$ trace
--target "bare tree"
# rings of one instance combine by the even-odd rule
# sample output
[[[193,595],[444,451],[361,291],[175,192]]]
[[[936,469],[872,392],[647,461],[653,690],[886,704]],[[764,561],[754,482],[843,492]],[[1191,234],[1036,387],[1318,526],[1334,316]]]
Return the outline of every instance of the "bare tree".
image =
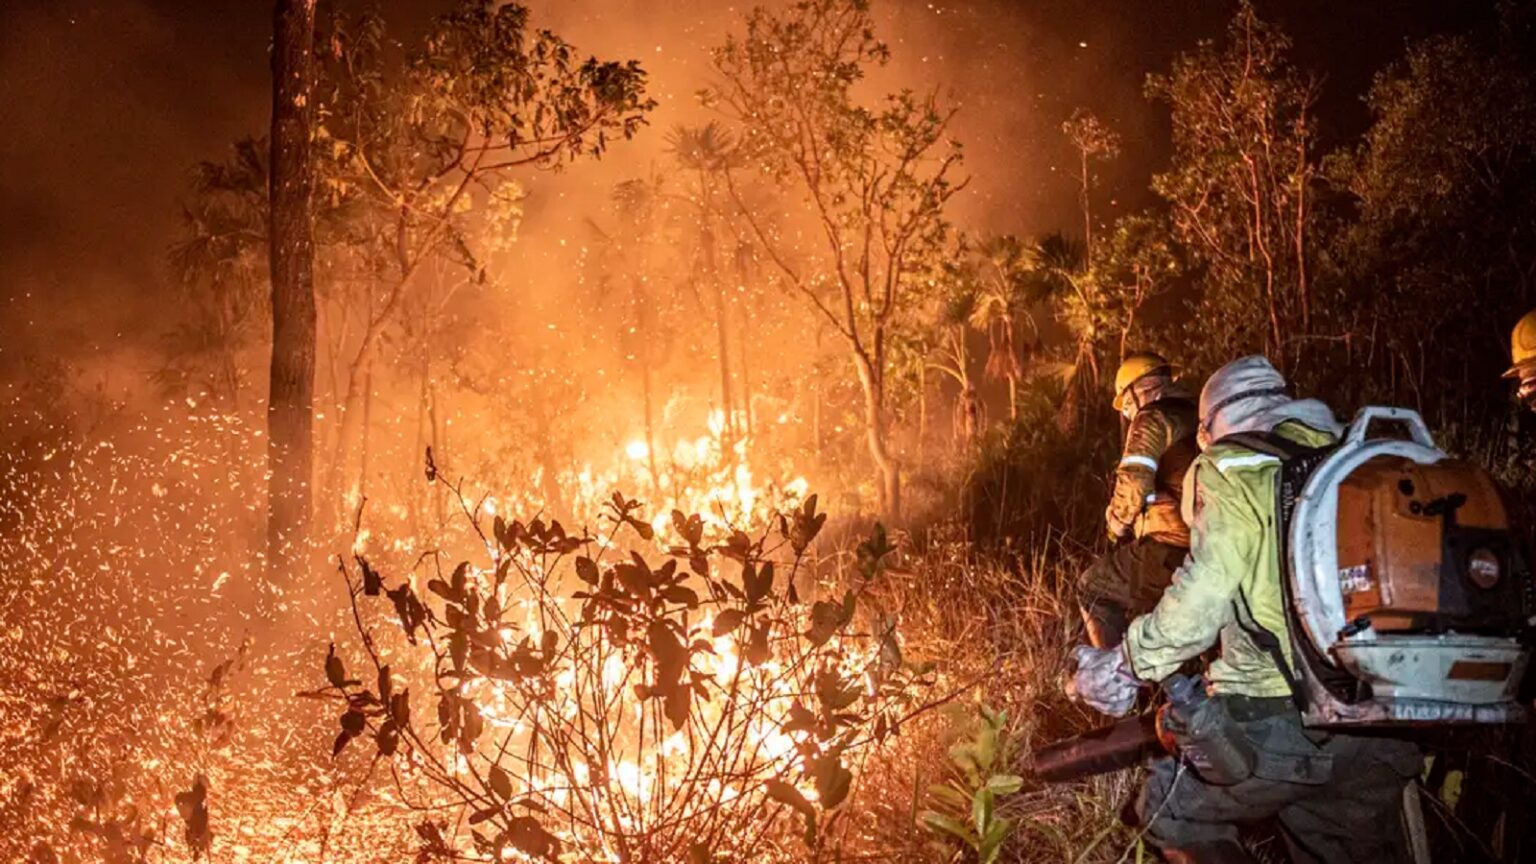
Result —
[[[767,225],[741,199],[746,168],[726,170],[727,187],[759,247],[819,318],[828,322],[847,348],[862,392],[867,448],[878,473],[881,511],[890,518],[900,513],[900,465],[892,444],[888,379],[893,335],[905,315],[913,311],[953,243],[945,205],[965,185],[950,178],[960,159],[959,147],[947,135],[953,111],[941,109],[936,98],[905,91],[888,96],[880,109],[870,109],[854,99],[852,91],[867,69],[885,64],[890,52],[875,38],[867,0],[803,0],[779,14],[757,9],[748,18],[745,36],[731,39],[713,55],[719,82],[705,97],[740,128],[742,160],[757,174],[799,190],[807,201],[806,219],[813,226],[811,248],[800,248],[796,234]]]
[[[1170,170],[1154,178],[1154,189],[1168,201],[1173,234],[1203,272],[1199,344],[1209,351],[1209,366],[1238,353],[1262,350],[1289,367],[1311,327],[1311,290],[1308,280],[1308,243],[1316,217],[1308,203],[1318,173],[1312,108],[1320,85],[1290,62],[1291,42],[1283,32],[1259,18],[1252,4],[1244,1],[1231,22],[1224,43],[1207,42],[1176,60],[1170,73],[1149,78],[1148,94],[1169,104],[1172,113],[1174,159]]]
[[[1084,242],[1085,258],[1091,260],[1093,249],[1093,230],[1091,204],[1091,192],[1096,180],[1092,167],[1094,162],[1114,160],[1119,154],[1119,135],[1106,127],[1093,113],[1079,107],[1062,125],[1062,130],[1071,142],[1078,155],[1079,163],[1075,178],[1078,182],[1080,205],[1084,226]]]

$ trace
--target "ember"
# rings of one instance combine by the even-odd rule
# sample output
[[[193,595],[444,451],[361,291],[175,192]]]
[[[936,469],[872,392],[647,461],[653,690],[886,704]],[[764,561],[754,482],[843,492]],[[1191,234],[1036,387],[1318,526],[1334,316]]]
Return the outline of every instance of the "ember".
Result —
[[[600,0],[272,0],[271,5],[61,0],[9,8],[0,46],[7,115],[0,224],[0,863],[623,862],[1117,862],[1158,856],[1172,806],[1129,828],[1119,808],[1137,785],[1178,797],[1206,782],[1198,749],[1154,754],[1142,721],[1294,688],[1234,630],[1201,640],[1238,600],[1304,599],[1247,611],[1299,647],[1302,703],[1284,722],[1412,716],[1517,719],[1533,618],[1517,505],[1536,503],[1536,52],[1536,17],[1519,3],[1295,6],[915,0],[611,3]],[[1419,856],[1536,860],[1531,756],[1499,736],[1449,752],[1373,727],[1370,746],[1401,748],[1383,795],[1405,820],[1328,806],[1329,783],[1307,788],[1308,813],[1339,812],[1355,844],[1404,822]],[[1312,482],[1297,447],[1349,449],[1332,430],[1364,406],[1383,406],[1353,443],[1418,451],[1413,476],[1381,469],[1358,499],[1396,511],[1424,561],[1403,591],[1350,591],[1384,566],[1377,551],[1333,563],[1330,536],[1380,550],[1376,516],[1341,534],[1326,491],[1304,495],[1311,560],[1299,568],[1266,484]],[[1480,674],[1425,685],[1372,671],[1381,638]],[[1179,684],[1146,654],[1197,658],[1213,647],[1241,659]],[[1201,611],[1178,646],[1162,618]],[[1142,712],[1102,734],[1094,713]],[[1057,754],[1051,772],[1031,773],[1031,752]]]

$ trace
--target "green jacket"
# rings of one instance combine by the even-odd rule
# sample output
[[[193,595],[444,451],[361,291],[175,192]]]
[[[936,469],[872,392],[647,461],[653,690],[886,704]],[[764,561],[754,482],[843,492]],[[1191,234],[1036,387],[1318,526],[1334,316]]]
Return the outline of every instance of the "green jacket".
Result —
[[[1289,688],[1270,654],[1257,645],[1242,625],[1255,622],[1275,635],[1292,663],[1278,553],[1276,488],[1280,459],[1227,441],[1217,441],[1197,458],[1188,472],[1183,503],[1192,534],[1190,553],[1153,611],[1132,621],[1123,645],[1134,673],[1143,680],[1162,681],[1187,660],[1198,656],[1220,639],[1220,654],[1206,674],[1215,692],[1260,697],[1289,697]],[[1331,443],[1334,437],[1289,420],[1276,428],[1275,433],[1311,447]]]

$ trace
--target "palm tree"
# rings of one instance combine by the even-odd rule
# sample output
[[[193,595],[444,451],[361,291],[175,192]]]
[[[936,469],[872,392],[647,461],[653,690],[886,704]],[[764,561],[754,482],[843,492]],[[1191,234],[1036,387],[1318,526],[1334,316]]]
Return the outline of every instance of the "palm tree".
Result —
[[[941,297],[938,318],[939,327],[938,360],[928,365],[953,379],[959,388],[953,420],[954,439],[958,447],[968,448],[974,443],[983,423],[983,410],[971,373],[971,361],[968,342],[972,323],[977,314],[980,294],[975,285],[962,271],[952,282],[946,296]]]
[[[1057,320],[1067,328],[1072,338],[1072,358],[1062,372],[1065,393],[1057,421],[1063,432],[1070,434],[1079,427],[1086,396],[1099,389],[1101,377],[1097,356],[1097,341],[1106,311],[1101,291],[1093,271],[1088,264],[1084,248],[1056,231],[1041,238],[1036,245],[1035,253],[1038,263],[1032,274],[1044,295],[1052,299]]]
[[[1035,248],[1011,235],[1001,235],[982,240],[970,263],[977,292],[977,301],[971,317],[972,326],[987,333],[990,348],[983,371],[988,378],[1007,382],[1009,397],[1009,419],[1016,422],[1018,415],[1018,389],[1024,370],[1016,329],[1021,319],[1029,324],[1035,343],[1041,334],[1029,307],[1040,300],[1040,280],[1032,277],[1039,264]]]

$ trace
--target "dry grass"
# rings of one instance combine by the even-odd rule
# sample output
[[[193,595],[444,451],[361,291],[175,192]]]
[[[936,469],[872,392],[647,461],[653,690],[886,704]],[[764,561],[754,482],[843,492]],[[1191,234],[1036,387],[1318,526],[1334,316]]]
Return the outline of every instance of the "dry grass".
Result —
[[[957,692],[952,706],[905,731],[901,744],[884,755],[885,763],[865,775],[864,818],[890,826],[882,838],[886,860],[924,862],[969,860],[953,845],[940,842],[914,825],[915,813],[928,807],[926,786],[944,779],[949,768],[947,750],[983,704],[1007,712],[1009,743],[1016,755],[1104,723],[1104,718],[1066,699],[1062,688],[1070,646],[1079,640],[1080,620],[1073,595],[1077,571],[1086,560],[1058,540],[1039,547],[1028,557],[1000,558],[976,554],[968,544],[934,539],[908,555],[905,566],[893,573],[886,597],[901,618],[907,656],[938,660],[945,679]],[[1016,824],[999,860],[1007,862],[1108,862],[1137,859],[1135,832],[1121,822],[1120,812],[1140,779],[1134,771],[1052,786],[1028,777],[1023,764],[1017,772],[1026,775],[1023,790],[1000,801],[1001,814]]]

